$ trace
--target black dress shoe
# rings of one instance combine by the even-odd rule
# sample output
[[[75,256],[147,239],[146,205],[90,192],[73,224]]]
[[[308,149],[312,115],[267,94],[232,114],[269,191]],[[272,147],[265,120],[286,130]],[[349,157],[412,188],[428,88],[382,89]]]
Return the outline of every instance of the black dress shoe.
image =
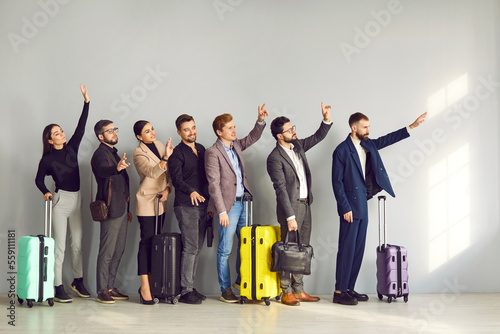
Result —
[[[334,292],[333,303],[336,303],[344,305],[356,305],[358,304],[358,300],[350,295],[346,292],[342,292],[340,293]]]
[[[354,290],[348,290],[347,293],[352,297],[356,299],[361,302],[362,301],[368,301],[369,299],[369,297],[365,294],[360,294],[358,293]]]
[[[138,291],[140,299],[140,303],[146,305],[154,305],[155,303],[154,299],[150,300],[144,300],[144,299],[141,293],[141,290],[140,287]]]
[[[202,299],[198,298],[194,291],[191,291],[181,296],[178,301],[182,303],[193,304],[200,304],[202,303]]]
[[[197,297],[202,300],[206,300],[207,298],[207,297],[199,292],[194,288],[193,291],[196,296]]]
[[[130,296],[120,293],[117,288],[113,288],[110,292],[110,296],[115,300],[128,300]]]

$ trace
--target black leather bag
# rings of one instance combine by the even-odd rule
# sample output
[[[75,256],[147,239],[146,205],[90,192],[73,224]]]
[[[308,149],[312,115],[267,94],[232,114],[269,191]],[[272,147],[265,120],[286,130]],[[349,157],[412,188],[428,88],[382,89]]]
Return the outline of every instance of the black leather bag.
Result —
[[[107,198],[107,202],[102,200],[98,200],[91,202],[89,206],[90,208],[91,214],[93,221],[97,221],[101,222],[109,218],[109,208],[111,197],[111,182],[113,178],[109,177],[108,190]],[[92,167],[90,173],[91,183],[91,198],[93,193],[92,171]],[[111,159],[108,152],[108,160],[111,167]],[[97,193],[96,196],[97,198]]]
[[[297,242],[288,242],[289,231],[286,235],[285,241],[279,241],[272,245],[272,252],[273,264],[271,270],[273,272],[278,272],[282,271],[286,272],[290,272],[294,274],[311,275],[311,262],[313,255],[313,250],[312,246],[300,243],[300,237],[298,231],[296,231],[297,235]]]

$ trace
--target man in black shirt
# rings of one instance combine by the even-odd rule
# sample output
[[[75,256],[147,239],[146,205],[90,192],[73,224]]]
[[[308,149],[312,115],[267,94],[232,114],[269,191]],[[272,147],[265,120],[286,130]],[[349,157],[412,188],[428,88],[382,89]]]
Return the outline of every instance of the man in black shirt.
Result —
[[[120,158],[114,145],[118,143],[117,130],[112,121],[106,120],[100,120],[94,127],[95,134],[101,143],[95,152],[91,161],[92,169],[97,182],[97,191],[96,200],[101,200],[108,202],[109,187],[111,187],[111,198],[108,209],[108,219],[100,222],[100,239],[97,263],[97,280],[98,302],[110,304],[115,302],[115,299],[129,299],[126,295],[120,293],[114,286],[116,275],[125,247],[127,231],[127,222],[131,221],[132,217],[129,211],[129,178],[125,169],[131,164],[126,162],[126,153]]]
[[[178,221],[181,232],[183,248],[181,260],[181,279],[182,295],[178,301],[191,304],[200,304],[206,297],[197,291],[194,287],[198,259],[204,240],[207,224],[206,202],[208,204],[208,184],[205,173],[204,164],[205,149],[203,145],[196,143],[196,127],[193,117],[183,114],[178,117],[176,121],[177,132],[181,138],[181,142],[175,147],[172,154],[168,160],[168,167],[175,190],[174,211]]]

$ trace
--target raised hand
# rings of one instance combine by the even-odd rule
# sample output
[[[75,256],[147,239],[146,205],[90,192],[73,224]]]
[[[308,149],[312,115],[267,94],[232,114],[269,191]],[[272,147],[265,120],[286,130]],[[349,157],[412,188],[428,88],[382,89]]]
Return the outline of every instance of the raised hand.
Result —
[[[331,121],[330,116],[330,112],[331,106],[325,106],[323,102],[321,102],[321,107],[322,111],[323,119],[325,122],[329,122]]]
[[[258,106],[258,122],[263,122],[266,116],[270,115],[269,114],[264,108],[265,106],[265,102],[262,106]]]
[[[118,162],[117,167],[117,171],[119,172],[124,169],[125,169],[130,166],[130,163],[127,163],[126,160],[126,153],[123,153],[123,155],[120,161]]]
[[[173,146],[172,144],[171,146],[171,139],[170,137],[166,144],[165,156],[167,160],[173,152],[174,147]]]
[[[80,86],[82,93],[83,96],[86,103],[88,103],[90,101],[88,95],[88,91],[86,87],[81,84]]]
[[[409,127],[412,129],[416,127],[417,127],[424,122],[427,115],[427,112],[425,112],[416,119]]]

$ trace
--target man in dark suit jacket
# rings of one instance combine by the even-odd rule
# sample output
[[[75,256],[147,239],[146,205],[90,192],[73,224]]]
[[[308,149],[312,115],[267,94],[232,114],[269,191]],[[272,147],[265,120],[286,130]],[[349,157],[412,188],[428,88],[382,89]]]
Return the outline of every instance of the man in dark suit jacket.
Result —
[[[265,126],[264,118],[269,114],[264,108],[265,104],[258,108],[258,119],[252,131],[243,139],[236,139],[235,125],[230,114],[223,114],[216,117],[213,122],[213,129],[218,138],[214,144],[205,151],[205,171],[209,185],[208,188],[210,197],[207,210],[213,213],[218,224],[219,242],[217,253],[217,271],[222,294],[220,300],[226,302],[239,302],[231,289],[231,282],[229,265],[229,257],[231,253],[233,240],[235,233],[240,240],[240,229],[246,225],[246,212],[244,204],[244,195],[245,191],[251,194],[246,175],[242,156],[242,152],[258,140],[261,136]],[[240,270],[240,253],[238,244],[236,267],[237,277],[233,286],[239,289],[239,285],[241,281]]]
[[[358,293],[353,289],[360,269],[364,252],[367,226],[368,222],[368,212],[367,201],[380,191],[384,190],[394,197],[395,195],[388,176],[378,151],[383,148],[409,137],[409,131],[424,122],[427,113],[423,114],[411,125],[373,140],[368,138],[370,131],[368,117],[361,113],[354,113],[349,119],[350,133],[345,141],[339,144],[333,153],[332,178],[332,184],[337,204],[337,208],[340,219],[340,226],[337,259],[335,292],[333,302],[346,305],[355,305],[360,301],[368,301],[368,295]]]
[[[111,199],[108,209],[109,217],[100,223],[100,239],[97,263],[97,278],[98,302],[110,304],[115,302],[115,299],[128,299],[127,295],[121,294],[114,285],[119,264],[125,248],[127,229],[127,222],[131,221],[132,217],[129,211],[129,178],[125,169],[131,164],[126,162],[125,152],[120,159],[114,146],[118,142],[117,129],[111,120],[100,120],[94,127],[95,134],[101,143],[94,153],[91,161],[92,169],[97,182],[97,191],[96,200],[104,200],[107,204],[110,180],[111,178]]]
[[[271,131],[273,136],[277,141],[276,146],[267,158],[267,170],[276,193],[277,205],[277,219],[281,226],[281,239],[284,240],[286,235],[290,233],[289,241],[296,242],[297,232],[302,243],[309,244],[311,232],[311,215],[310,206],[314,200],[311,190],[311,175],[305,153],[307,151],[325,138],[332,125],[330,118],[330,106],[325,106],[321,103],[323,118],[320,127],[312,136],[304,139],[297,139],[295,126],[291,124],[289,119],[283,116],[275,118],[271,124]],[[303,283],[303,275],[280,272],[281,287],[283,291],[282,304],[294,306],[300,305],[300,301],[310,302],[319,301],[319,297],[313,297],[304,292]],[[289,232],[297,231],[295,234]]]

